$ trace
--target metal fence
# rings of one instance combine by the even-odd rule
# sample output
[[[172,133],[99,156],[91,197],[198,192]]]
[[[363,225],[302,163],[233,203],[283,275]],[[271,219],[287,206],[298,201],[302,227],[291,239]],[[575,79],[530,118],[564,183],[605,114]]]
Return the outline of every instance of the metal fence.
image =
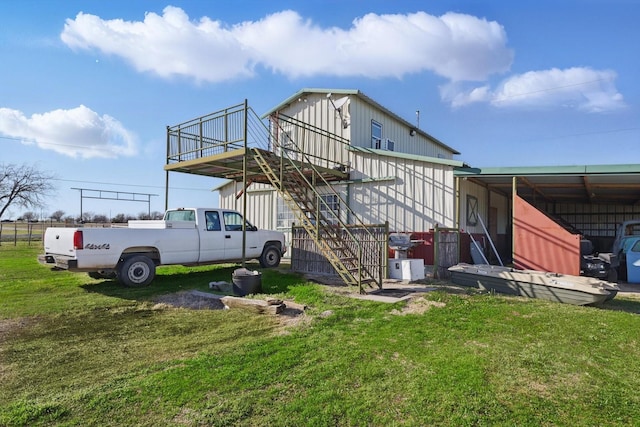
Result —
[[[357,240],[344,239],[346,244],[351,244],[355,253],[358,253],[357,242],[362,245],[363,258],[362,262],[363,266],[378,270],[379,274],[382,278],[387,278],[388,242],[389,229],[388,224],[375,224],[377,225],[353,226],[348,226],[348,231],[342,228],[342,233],[355,235]],[[310,237],[303,227],[293,226],[291,233],[292,238],[291,247],[291,268],[294,272],[322,275],[337,275],[334,268],[318,249],[314,239]],[[320,238],[326,238],[321,230]]]

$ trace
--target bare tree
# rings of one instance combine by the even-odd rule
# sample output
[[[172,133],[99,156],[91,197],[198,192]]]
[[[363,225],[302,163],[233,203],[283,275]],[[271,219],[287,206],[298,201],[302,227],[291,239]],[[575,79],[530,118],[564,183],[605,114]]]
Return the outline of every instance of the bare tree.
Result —
[[[112,218],[112,222],[115,223],[125,223],[126,221],[125,215],[123,213],[119,213]]]
[[[89,223],[93,222],[93,221],[95,214],[94,212],[83,212],[81,217],[80,220],[85,223]]]
[[[58,222],[60,222],[64,216],[65,214],[65,212],[61,210],[57,210],[51,214],[50,217],[52,219]]]
[[[20,217],[24,220],[31,222],[37,219],[38,217],[38,216],[35,212],[29,211],[27,211]]]
[[[93,222],[96,223],[98,223],[105,224],[109,222],[109,218],[105,215],[103,214],[96,214],[93,218]]]
[[[35,166],[25,164],[21,165],[11,164],[0,164],[0,218],[8,208],[13,205],[20,206],[26,208],[33,208],[42,207],[44,199],[54,191],[54,187],[51,182],[54,177],[47,173],[40,170]]]
[[[154,220],[160,220],[164,218],[164,213],[157,211],[152,211],[151,214],[150,218]]]

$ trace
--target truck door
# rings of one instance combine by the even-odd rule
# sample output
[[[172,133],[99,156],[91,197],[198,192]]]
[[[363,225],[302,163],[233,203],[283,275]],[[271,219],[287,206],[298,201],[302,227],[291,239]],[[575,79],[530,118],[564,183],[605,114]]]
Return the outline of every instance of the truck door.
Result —
[[[221,224],[221,219],[218,211],[212,211],[205,211],[205,222],[204,227],[200,227],[200,262],[205,262],[221,260],[225,259],[225,236]]]
[[[236,212],[223,211],[224,228],[223,232],[224,236],[224,251],[226,259],[242,259],[242,216]]]
[[[640,239],[638,239],[629,249],[626,254],[627,280],[628,283],[632,283],[636,284],[640,283]]]
[[[224,224],[225,258],[238,260],[242,259],[242,231],[243,217],[239,213],[230,211],[224,211],[223,216]],[[247,231],[246,236],[246,258],[250,259],[258,257],[261,253],[262,249],[261,243],[255,231]],[[247,230],[252,226],[247,221]]]

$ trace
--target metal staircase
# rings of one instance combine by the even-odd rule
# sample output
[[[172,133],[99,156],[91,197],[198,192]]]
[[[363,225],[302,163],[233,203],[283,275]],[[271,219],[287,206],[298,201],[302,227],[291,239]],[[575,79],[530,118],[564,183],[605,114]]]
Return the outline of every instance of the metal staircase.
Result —
[[[330,193],[340,197],[311,162],[297,162],[285,155],[280,155],[258,149],[252,149],[256,161],[273,187],[277,189],[295,215],[298,222],[313,239],[320,251],[347,285],[358,286],[362,294],[366,287],[375,286],[382,288],[383,270],[383,262],[367,264],[361,239],[352,233],[349,226],[345,224],[340,215],[336,215],[323,197]],[[327,192],[318,193],[319,186]],[[349,216],[355,219],[355,214],[349,211]],[[370,242],[376,239],[369,233]],[[281,149],[282,154],[287,152]]]

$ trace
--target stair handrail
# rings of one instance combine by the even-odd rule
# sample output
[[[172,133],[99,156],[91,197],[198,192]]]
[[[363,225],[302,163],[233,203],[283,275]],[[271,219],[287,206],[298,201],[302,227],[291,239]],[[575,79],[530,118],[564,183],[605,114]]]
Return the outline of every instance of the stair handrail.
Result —
[[[340,206],[344,207],[348,218],[352,218],[354,225],[360,226],[371,239],[371,241],[380,244],[374,235],[370,232],[366,226],[343,198],[316,168],[310,157],[307,153],[300,149],[296,141],[291,140],[301,157],[306,160],[305,165],[309,165],[314,172],[314,176],[319,177],[324,186],[329,189],[332,194],[336,196],[340,202]],[[286,155],[289,164],[295,168],[306,182],[313,193],[327,212],[332,212],[331,208],[314,186],[309,182],[304,174],[292,159]],[[362,261],[362,245],[351,232],[340,216],[341,215],[334,215],[339,224],[353,240],[356,244],[358,248],[358,258],[360,267],[363,268]],[[276,120],[271,120],[271,123],[277,125],[279,130],[285,131],[280,125],[279,117],[284,117],[286,121],[292,122],[293,124],[307,128],[313,128],[315,127],[283,114],[279,113],[274,115]],[[287,150],[279,146],[278,138],[274,136],[270,131],[271,143],[278,148],[282,160]],[[347,140],[334,135],[327,131],[322,130],[326,137],[335,139],[339,142],[348,146],[350,144],[337,140],[339,138],[346,142]],[[376,275],[364,268],[366,272],[372,279],[376,280]],[[382,256],[384,247],[379,247],[381,256]],[[379,284],[383,277],[379,277]]]

